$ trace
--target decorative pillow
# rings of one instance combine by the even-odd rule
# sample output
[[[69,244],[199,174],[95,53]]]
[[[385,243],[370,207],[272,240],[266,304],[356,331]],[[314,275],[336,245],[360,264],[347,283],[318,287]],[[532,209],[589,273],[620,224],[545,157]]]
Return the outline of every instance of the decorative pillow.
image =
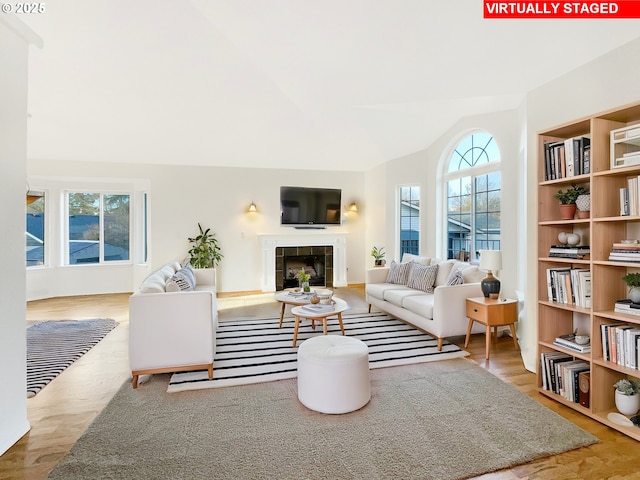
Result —
[[[188,275],[181,271],[178,271],[166,281],[166,291],[168,292],[189,291],[194,289],[193,284],[189,280]]]
[[[403,285],[406,285],[407,283],[408,274],[411,263],[398,263],[393,260],[390,266],[389,271],[387,278],[387,283]]]
[[[445,285],[448,278],[453,268],[453,265],[458,262],[455,260],[444,260],[438,264],[439,267],[435,283],[436,286]]]
[[[421,290],[427,293],[433,293],[435,280],[438,272],[438,265],[426,266],[416,263],[412,263],[407,284],[408,287]]]
[[[432,258],[428,257],[420,256],[408,253],[404,253],[402,257],[402,263],[411,262],[419,263],[420,264],[425,265],[429,265]]]
[[[191,264],[188,264],[184,267],[177,271],[185,274],[189,280],[193,288],[195,288],[196,284],[196,282],[195,273]]]
[[[452,271],[446,281],[446,285],[449,286],[459,285],[464,283],[464,278],[461,270],[452,270]]]

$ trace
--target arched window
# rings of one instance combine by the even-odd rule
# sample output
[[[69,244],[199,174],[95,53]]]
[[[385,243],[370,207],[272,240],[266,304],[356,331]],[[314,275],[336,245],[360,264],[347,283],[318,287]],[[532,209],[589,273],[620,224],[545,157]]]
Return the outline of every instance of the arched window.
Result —
[[[477,251],[485,249],[500,250],[501,214],[501,187],[500,154],[499,149],[493,137],[485,132],[476,132],[460,141],[451,154],[445,178],[447,189],[447,212],[446,216],[447,248],[447,258],[469,261],[477,259]]]

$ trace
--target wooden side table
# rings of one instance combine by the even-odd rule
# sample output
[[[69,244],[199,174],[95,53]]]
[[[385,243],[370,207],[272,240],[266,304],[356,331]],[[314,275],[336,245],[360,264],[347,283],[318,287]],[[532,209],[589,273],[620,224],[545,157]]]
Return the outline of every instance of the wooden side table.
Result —
[[[515,347],[519,349],[514,325],[517,320],[517,305],[518,301],[514,299],[491,299],[483,297],[466,298],[466,315],[469,319],[469,322],[464,347],[467,348],[474,320],[486,326],[486,354],[485,358],[489,360],[491,339],[491,328],[494,327],[494,332],[497,332],[496,326],[509,326],[512,334]]]

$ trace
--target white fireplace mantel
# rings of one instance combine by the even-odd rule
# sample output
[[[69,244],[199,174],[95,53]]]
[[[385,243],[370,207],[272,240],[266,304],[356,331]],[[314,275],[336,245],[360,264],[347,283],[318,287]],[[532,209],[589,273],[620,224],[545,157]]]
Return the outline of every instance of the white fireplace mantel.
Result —
[[[275,252],[277,247],[312,246],[333,246],[333,287],[347,286],[347,264],[346,259],[347,233],[317,232],[306,232],[302,233],[280,234],[258,234],[260,241],[262,253],[262,291],[267,292],[276,291],[275,266]]]

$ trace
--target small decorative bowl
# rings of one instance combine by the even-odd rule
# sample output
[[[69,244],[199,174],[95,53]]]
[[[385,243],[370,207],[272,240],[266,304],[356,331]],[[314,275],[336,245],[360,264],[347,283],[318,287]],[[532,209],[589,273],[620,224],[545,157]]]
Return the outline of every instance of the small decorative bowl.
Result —
[[[590,340],[590,336],[586,335],[576,335],[575,338],[576,343],[581,344],[579,345],[584,345],[588,344]]]
[[[317,289],[316,288],[315,293],[319,300],[320,305],[321,304],[330,304],[332,300],[333,292],[332,290],[326,289]]]

